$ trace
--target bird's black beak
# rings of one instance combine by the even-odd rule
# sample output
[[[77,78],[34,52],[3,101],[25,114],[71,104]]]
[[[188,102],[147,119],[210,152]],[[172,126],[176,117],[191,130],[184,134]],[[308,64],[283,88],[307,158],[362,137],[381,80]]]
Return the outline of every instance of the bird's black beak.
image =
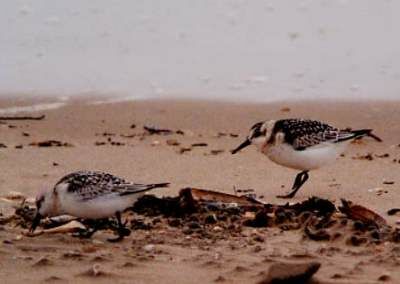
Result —
[[[30,233],[33,233],[35,229],[36,229],[39,224],[41,219],[42,219],[42,216],[38,213],[37,212],[34,218],[31,226],[29,230]]]
[[[234,154],[238,152],[242,149],[250,145],[251,145],[251,141],[247,138],[244,142],[239,145],[239,146],[230,152],[233,154]]]

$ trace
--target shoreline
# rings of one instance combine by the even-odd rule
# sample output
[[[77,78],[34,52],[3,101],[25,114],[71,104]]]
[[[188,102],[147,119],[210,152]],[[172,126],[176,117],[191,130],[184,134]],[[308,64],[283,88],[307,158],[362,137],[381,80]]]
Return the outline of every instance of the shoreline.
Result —
[[[37,112],[56,109],[76,104],[97,105],[103,105],[125,103],[149,103],[153,102],[160,103],[212,103],[232,105],[265,105],[292,104],[296,105],[307,104],[369,104],[392,103],[396,103],[400,102],[400,98],[387,98],[379,99],[373,98],[360,101],[355,98],[347,98],[333,99],[329,98],[323,99],[301,99],[265,100],[254,100],[250,101],[244,100],[239,100],[203,98],[182,98],[178,97],[158,98],[152,97],[146,98],[136,97],[132,95],[117,95],[114,97],[111,95],[103,95],[73,95],[63,96],[56,98],[49,96],[41,96],[29,97],[19,96],[16,98],[11,95],[10,97],[0,97],[0,115],[8,114],[29,113]]]

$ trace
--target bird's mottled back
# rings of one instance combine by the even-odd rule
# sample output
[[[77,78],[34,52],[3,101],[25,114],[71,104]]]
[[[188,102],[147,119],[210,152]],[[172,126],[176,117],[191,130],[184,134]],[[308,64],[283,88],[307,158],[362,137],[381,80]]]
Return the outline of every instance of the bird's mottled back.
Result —
[[[68,191],[72,192],[80,188],[87,186],[107,186],[127,184],[127,182],[123,179],[108,173],[89,171],[79,171],[67,175],[63,177],[60,181],[58,181],[56,185],[63,183],[68,183],[69,185]]]
[[[67,186],[66,188],[67,192],[75,195],[79,200],[88,200],[102,196],[116,194],[121,196],[133,194],[146,191],[158,187],[165,187],[169,185],[169,183],[150,184],[141,184],[129,182],[121,178],[108,173],[89,171],[78,171],[65,176],[55,185],[55,189],[62,184]]]
[[[285,135],[285,141],[293,146],[297,150],[303,150],[308,147],[313,146],[325,141],[336,139],[339,137],[340,131],[336,128],[322,122],[313,120],[291,119],[283,119],[276,122],[273,130],[274,134],[281,132]]]
[[[94,198],[101,195],[113,193],[117,192],[120,193],[127,187],[132,186],[132,183],[128,182],[123,179],[108,173],[89,171],[78,171],[65,176],[58,182],[57,182],[56,186],[62,184],[68,184],[67,191],[71,193],[77,194],[81,199],[86,200]]]

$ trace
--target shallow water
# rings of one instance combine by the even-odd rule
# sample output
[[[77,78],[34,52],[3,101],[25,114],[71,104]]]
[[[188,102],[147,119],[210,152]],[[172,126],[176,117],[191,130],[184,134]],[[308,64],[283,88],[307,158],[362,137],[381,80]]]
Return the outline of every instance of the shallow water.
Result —
[[[400,98],[400,41],[398,35],[400,2],[363,0],[246,1],[238,0],[216,1],[186,1],[182,0],[160,1],[77,1],[26,0],[3,2],[0,11],[0,96],[65,96],[95,94],[107,94],[111,97],[148,98],[187,97],[253,101],[270,101],[286,99],[320,98]]]

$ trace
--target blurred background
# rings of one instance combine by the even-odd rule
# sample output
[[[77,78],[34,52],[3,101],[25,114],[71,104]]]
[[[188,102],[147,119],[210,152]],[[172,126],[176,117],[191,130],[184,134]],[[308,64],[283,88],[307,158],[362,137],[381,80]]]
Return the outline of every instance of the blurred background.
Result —
[[[400,1],[390,0],[373,1],[359,0],[307,0],[301,1],[279,0],[246,1],[242,0],[184,0],[154,1],[150,0],[118,1],[105,0],[91,1],[74,0],[62,1],[42,0],[2,1],[0,5],[0,96],[46,96],[63,98],[80,95],[104,95],[123,98],[204,98],[227,100],[265,101],[312,98],[381,98],[400,99]]]

